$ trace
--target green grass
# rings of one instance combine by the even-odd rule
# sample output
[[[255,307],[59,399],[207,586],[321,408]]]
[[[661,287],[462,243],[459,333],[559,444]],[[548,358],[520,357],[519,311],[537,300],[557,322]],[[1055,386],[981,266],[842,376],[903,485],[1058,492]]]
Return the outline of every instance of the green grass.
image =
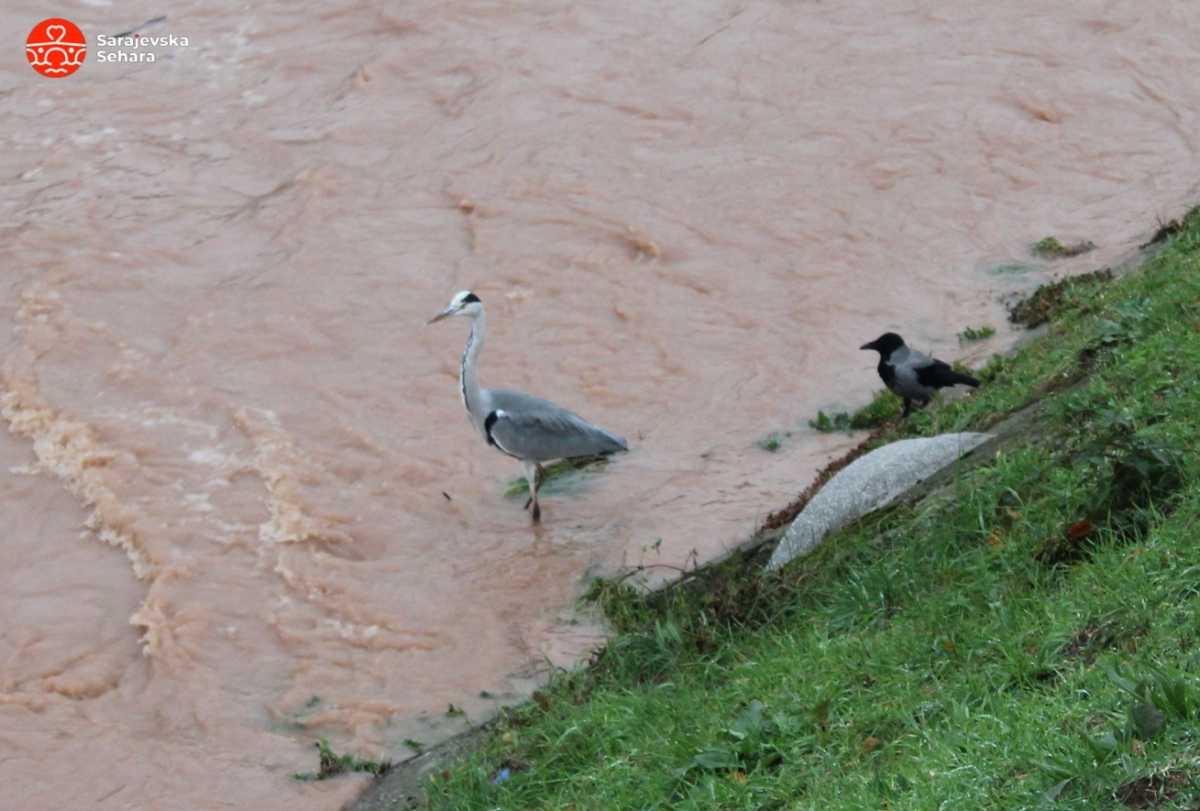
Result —
[[[1036,401],[1042,413],[1034,434],[920,502],[868,516],[779,573],[761,573],[761,556],[747,551],[684,586],[646,598],[621,583],[597,581],[589,594],[611,617],[617,633],[588,668],[559,675],[528,704],[505,713],[478,753],[436,775],[426,788],[432,809],[1049,809],[1193,808],[1200,803],[1200,389],[1200,215],[1194,213],[1141,271],[1105,284],[1067,285],[1058,292],[1048,333],[1015,356],[995,359],[978,374],[985,383],[972,397],[918,412],[872,441],[982,428]]]
[[[829,414],[819,410],[817,417],[809,421],[809,426],[815,430],[824,433],[830,433],[840,431],[869,430],[880,427],[899,416],[901,412],[899,405],[901,401],[884,388],[877,392],[869,404],[859,409],[852,414],[848,412],[840,412]]]

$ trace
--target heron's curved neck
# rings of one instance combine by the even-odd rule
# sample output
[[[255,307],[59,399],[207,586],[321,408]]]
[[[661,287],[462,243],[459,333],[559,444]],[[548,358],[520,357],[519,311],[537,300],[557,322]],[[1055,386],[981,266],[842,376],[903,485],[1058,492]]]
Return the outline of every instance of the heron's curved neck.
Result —
[[[474,421],[481,422],[486,415],[479,412],[482,407],[482,394],[477,378],[477,366],[478,358],[484,342],[486,330],[485,314],[481,311],[472,321],[472,327],[462,356],[460,370],[460,388],[465,408]]]

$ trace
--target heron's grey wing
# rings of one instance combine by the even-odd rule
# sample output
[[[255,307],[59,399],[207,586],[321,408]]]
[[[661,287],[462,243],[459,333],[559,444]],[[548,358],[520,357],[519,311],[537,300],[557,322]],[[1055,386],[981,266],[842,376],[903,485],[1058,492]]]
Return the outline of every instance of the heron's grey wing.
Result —
[[[523,459],[538,461],[613,453],[628,449],[624,439],[592,424],[571,412],[544,400],[517,392],[493,391],[493,409],[485,422],[488,438],[507,454]]]
[[[539,411],[553,412],[566,410],[550,401],[523,392],[507,389],[487,389],[490,410],[501,409],[511,414],[528,413]]]

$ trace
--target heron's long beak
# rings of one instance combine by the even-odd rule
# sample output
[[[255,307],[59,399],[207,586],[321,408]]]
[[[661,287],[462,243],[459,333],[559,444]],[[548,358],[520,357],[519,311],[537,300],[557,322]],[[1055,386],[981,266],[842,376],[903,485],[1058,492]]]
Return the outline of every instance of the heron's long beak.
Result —
[[[426,325],[430,325],[439,321],[453,314],[456,310],[452,307],[449,307],[428,321]]]

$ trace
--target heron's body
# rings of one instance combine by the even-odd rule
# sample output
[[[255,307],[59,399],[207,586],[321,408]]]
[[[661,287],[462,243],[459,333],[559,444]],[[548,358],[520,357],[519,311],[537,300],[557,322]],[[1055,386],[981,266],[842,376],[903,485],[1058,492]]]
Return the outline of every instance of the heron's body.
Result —
[[[484,438],[504,453],[519,459],[540,462],[618,452],[628,449],[625,440],[589,423],[577,415],[546,400],[510,390],[489,390],[485,395],[487,414],[484,427]]]
[[[602,455],[628,450],[624,439],[588,422],[574,413],[547,400],[521,392],[505,389],[490,389],[479,386],[477,376],[478,359],[486,335],[486,319],[481,301],[472,292],[464,291],[456,295],[450,306],[433,320],[455,315],[471,317],[472,327],[460,364],[460,393],[470,420],[486,442],[506,454],[522,462],[530,489],[533,520],[541,520],[537,493],[541,483],[541,463],[553,460]]]

